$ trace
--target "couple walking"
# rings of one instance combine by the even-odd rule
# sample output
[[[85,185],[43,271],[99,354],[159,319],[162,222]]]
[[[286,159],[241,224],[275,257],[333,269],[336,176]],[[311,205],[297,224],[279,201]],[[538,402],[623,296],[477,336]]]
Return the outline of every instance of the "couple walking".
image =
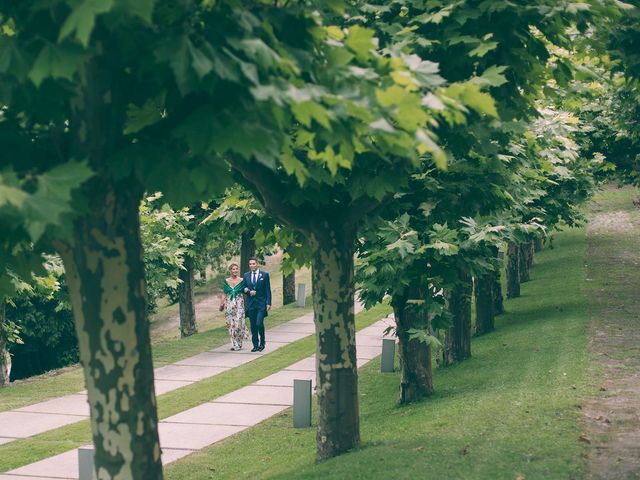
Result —
[[[250,352],[262,351],[265,347],[265,335],[264,320],[271,306],[271,291],[269,273],[261,270],[257,259],[253,256],[248,262],[250,271],[240,277],[240,269],[237,263],[230,264],[229,269],[230,276],[224,282],[220,310],[225,312],[225,318],[232,344],[231,350],[236,351],[242,348],[243,339],[248,338],[245,320],[248,316],[250,320],[253,348]]]

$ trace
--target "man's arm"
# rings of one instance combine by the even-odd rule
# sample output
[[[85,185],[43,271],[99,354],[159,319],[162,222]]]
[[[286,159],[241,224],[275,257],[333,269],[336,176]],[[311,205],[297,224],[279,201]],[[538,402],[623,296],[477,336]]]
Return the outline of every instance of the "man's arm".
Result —
[[[265,280],[266,282],[266,303],[268,310],[271,306],[272,300],[272,298],[270,283],[270,276],[267,272]]]

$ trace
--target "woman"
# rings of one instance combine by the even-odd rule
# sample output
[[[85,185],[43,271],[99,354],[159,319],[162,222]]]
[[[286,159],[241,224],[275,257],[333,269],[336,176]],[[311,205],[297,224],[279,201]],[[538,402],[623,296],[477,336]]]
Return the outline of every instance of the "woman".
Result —
[[[245,322],[245,311],[243,291],[244,283],[242,279],[239,275],[240,270],[238,264],[232,262],[229,266],[230,277],[225,279],[223,286],[223,293],[221,296],[221,301],[220,310],[225,312],[226,325],[230,334],[232,346],[230,350],[235,351],[242,349],[243,339],[248,338],[247,328]]]

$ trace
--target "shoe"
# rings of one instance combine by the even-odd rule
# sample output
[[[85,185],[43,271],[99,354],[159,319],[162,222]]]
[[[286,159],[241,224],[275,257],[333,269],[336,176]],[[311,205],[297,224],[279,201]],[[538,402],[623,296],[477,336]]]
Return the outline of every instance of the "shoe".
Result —
[[[259,351],[259,348],[257,347],[253,347],[251,350],[251,352],[255,352]]]
[[[235,351],[239,350],[239,348],[233,347],[230,348],[231,351]]]
[[[258,347],[258,351],[263,351],[265,349],[265,345],[261,345]]]

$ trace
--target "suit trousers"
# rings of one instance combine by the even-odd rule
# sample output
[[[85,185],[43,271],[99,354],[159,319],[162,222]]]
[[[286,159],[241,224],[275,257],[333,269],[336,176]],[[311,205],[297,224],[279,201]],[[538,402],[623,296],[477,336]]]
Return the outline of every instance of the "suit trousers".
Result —
[[[254,347],[263,346],[265,345],[265,336],[264,319],[266,315],[266,309],[263,308],[259,309],[252,309],[247,312],[247,314],[249,317],[252,336],[252,342]]]

